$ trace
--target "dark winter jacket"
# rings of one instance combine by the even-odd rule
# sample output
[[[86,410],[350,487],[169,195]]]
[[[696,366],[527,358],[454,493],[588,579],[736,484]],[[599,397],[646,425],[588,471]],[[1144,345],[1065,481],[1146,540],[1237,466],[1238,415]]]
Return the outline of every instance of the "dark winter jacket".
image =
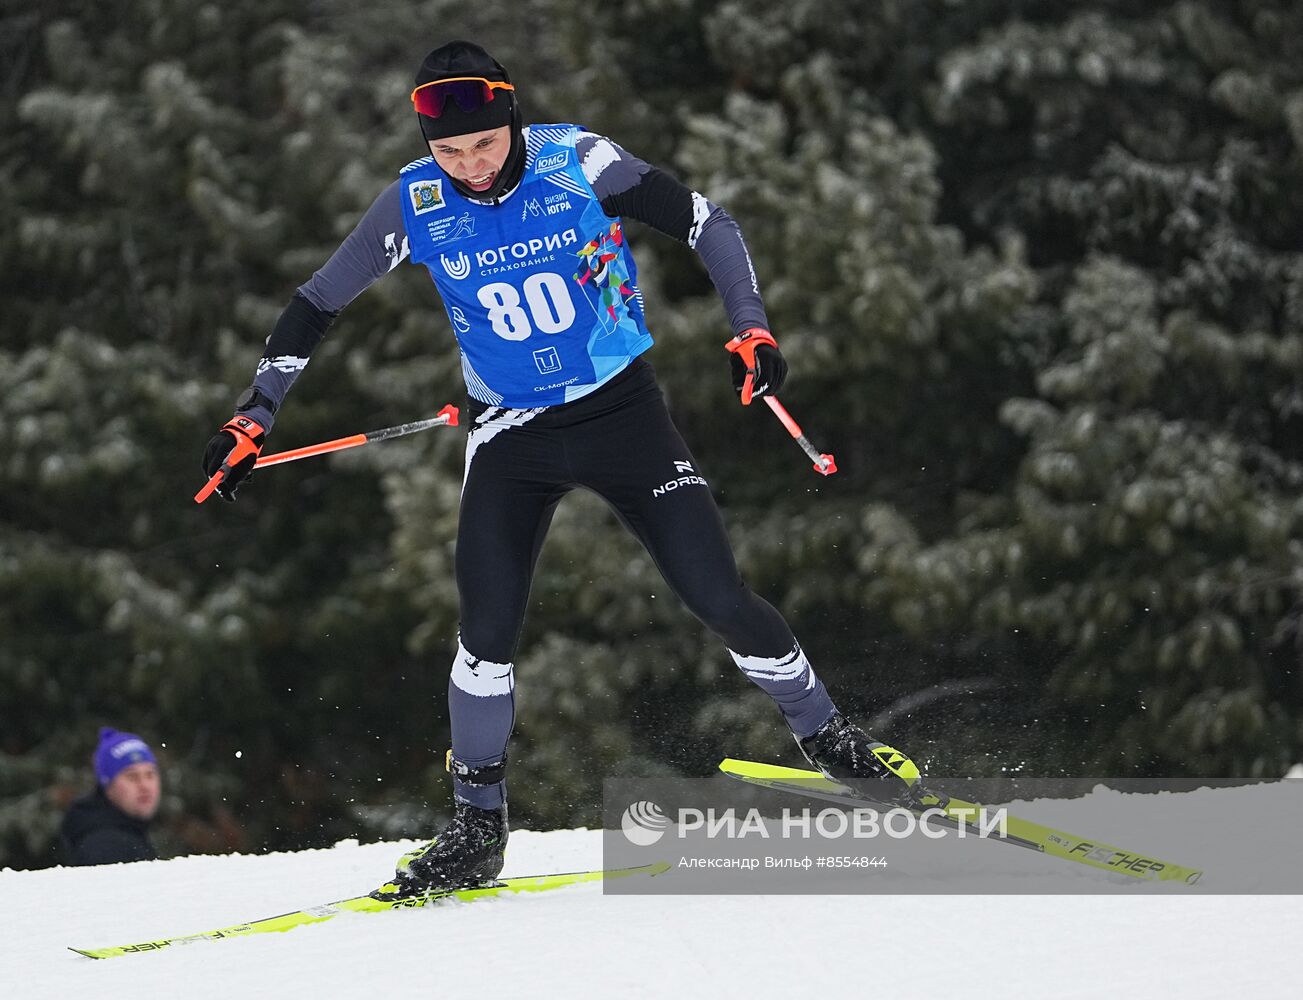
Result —
[[[95,865],[156,859],[158,855],[148,836],[149,821],[134,819],[118,809],[98,789],[73,802],[63,820],[60,831],[60,845],[63,863],[71,865]]]

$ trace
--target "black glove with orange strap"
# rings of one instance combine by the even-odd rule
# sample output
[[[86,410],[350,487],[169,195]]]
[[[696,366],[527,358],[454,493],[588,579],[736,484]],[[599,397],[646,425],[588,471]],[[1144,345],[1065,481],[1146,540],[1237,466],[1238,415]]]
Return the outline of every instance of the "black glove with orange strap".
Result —
[[[731,353],[730,358],[734,390],[739,393],[743,405],[750,405],[752,397],[776,394],[784,382],[788,371],[788,366],[771,333],[763,328],[756,327],[744,331],[733,338],[726,346]]]
[[[239,485],[249,478],[266,437],[266,433],[262,426],[248,416],[236,413],[207,444],[202,462],[204,474],[210,478],[219,471],[223,471],[223,478],[216,488],[216,492],[226,501],[233,502]]]

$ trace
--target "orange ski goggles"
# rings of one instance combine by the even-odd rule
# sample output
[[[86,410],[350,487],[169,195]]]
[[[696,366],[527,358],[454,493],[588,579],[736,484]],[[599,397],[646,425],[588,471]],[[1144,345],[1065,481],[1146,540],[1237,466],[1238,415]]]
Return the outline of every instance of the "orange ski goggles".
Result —
[[[463,113],[471,113],[493,101],[497,90],[514,91],[514,85],[505,82],[493,81],[480,77],[461,77],[436,80],[416,87],[411,94],[411,100],[417,113],[436,119],[440,117],[448,100],[453,100]]]

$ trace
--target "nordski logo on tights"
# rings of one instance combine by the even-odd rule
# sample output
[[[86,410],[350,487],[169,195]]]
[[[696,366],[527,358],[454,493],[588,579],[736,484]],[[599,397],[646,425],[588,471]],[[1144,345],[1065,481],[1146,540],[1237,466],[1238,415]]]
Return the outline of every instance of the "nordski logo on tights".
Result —
[[[663,484],[652,489],[653,498],[659,497],[677,489],[689,486],[708,486],[707,480],[696,474],[691,462],[685,461],[674,461],[674,465],[677,472],[682,473],[678,477],[668,480]]]

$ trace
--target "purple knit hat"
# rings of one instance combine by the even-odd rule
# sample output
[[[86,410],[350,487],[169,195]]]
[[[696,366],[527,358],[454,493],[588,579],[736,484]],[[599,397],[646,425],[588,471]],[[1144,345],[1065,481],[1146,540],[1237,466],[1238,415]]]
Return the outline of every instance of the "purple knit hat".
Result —
[[[99,743],[93,755],[93,765],[100,787],[105,787],[125,768],[138,763],[158,763],[150,747],[137,735],[118,731],[110,727],[103,727],[99,733]]]

